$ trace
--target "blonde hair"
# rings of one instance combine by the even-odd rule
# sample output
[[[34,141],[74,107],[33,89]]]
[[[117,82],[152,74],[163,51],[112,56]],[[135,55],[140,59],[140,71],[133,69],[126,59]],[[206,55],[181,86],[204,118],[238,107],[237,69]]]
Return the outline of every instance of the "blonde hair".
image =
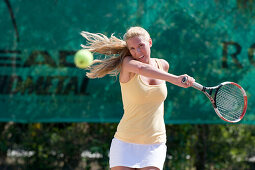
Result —
[[[89,51],[109,56],[109,57],[102,60],[94,60],[92,64],[89,68],[87,69],[91,71],[86,73],[87,77],[92,78],[99,78],[103,77],[108,74],[112,75],[113,76],[117,76],[119,73],[121,69],[121,65],[123,60],[125,56],[131,55],[128,49],[126,41],[131,38],[137,36],[143,36],[147,39],[148,38],[149,39],[150,37],[148,32],[144,29],[140,27],[132,27],[128,29],[128,30],[124,35],[123,40],[116,37],[112,34],[110,38],[100,33],[91,33],[83,31],[82,30],[81,34],[88,42],[88,45],[81,45],[81,48],[82,47],[89,50]]]

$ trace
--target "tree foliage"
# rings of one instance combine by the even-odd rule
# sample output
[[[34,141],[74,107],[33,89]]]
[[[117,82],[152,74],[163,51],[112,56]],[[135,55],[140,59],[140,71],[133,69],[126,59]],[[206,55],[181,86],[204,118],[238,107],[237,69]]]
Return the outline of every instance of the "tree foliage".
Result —
[[[29,124],[8,123],[0,123],[1,137],[0,150],[0,169],[9,169],[15,167],[21,169],[63,169],[67,170],[76,169],[108,169],[108,155],[111,142],[117,127],[117,123],[107,123],[103,124],[97,123],[38,123]],[[255,155],[255,137],[254,133],[255,127],[250,125],[235,124],[215,125],[199,125],[188,124],[184,125],[166,125],[167,133],[167,157],[164,168],[165,170],[172,169],[195,169],[199,170],[208,169],[250,169],[254,168],[254,164],[248,160]],[[30,154],[21,156],[13,155],[11,151],[25,151]],[[90,156],[81,156],[85,151],[91,155],[97,155],[96,157]]]

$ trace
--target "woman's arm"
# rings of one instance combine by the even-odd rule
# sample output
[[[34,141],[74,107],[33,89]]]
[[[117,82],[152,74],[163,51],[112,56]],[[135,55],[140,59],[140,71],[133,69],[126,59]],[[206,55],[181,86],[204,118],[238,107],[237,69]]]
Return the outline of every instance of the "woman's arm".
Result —
[[[129,56],[128,56],[124,58],[122,65],[122,71],[126,72],[130,72],[153,78],[158,79],[164,80],[171,83],[176,85],[182,87],[186,88],[191,86],[194,81],[194,79],[185,74],[185,75],[178,76],[174,75],[162,70],[156,68],[150,65],[136,60]],[[186,76],[188,77],[188,82],[185,84],[181,83],[182,79]],[[169,69],[166,67],[169,67],[168,63],[164,63],[164,66],[162,67]]]

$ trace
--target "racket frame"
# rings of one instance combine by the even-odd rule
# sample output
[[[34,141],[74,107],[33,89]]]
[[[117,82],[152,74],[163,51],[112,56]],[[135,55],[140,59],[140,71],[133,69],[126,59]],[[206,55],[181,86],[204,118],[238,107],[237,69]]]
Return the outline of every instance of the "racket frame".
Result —
[[[247,102],[248,104],[247,96],[245,91],[241,86],[236,83],[232,82],[224,82],[216,86],[212,87],[206,87],[196,82],[194,82],[192,86],[194,88],[201,91],[208,97],[211,102],[216,113],[221,119],[227,122],[234,123],[236,123],[240,121],[244,116],[246,112],[247,108]],[[224,118],[220,113],[217,107],[216,102],[216,98],[218,90],[223,86],[227,84],[231,84],[237,86],[241,91],[243,95],[244,99],[244,106],[243,111],[239,119],[233,120],[230,121],[230,120]],[[215,90],[214,99],[211,95],[213,90]],[[209,92],[209,93],[207,92],[208,90]],[[182,81],[185,82],[187,81]]]

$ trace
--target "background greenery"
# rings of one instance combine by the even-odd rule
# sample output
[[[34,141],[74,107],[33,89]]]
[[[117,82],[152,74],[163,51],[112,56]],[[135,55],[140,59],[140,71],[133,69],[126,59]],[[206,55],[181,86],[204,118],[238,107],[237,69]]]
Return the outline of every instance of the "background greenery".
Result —
[[[255,21],[254,5],[253,1],[223,0],[225,1],[184,0],[180,1],[176,0],[124,0],[120,2],[116,0],[107,1],[103,0],[95,1],[51,1],[39,0],[35,1],[11,0],[0,1],[0,14],[1,18],[0,31],[1,42],[0,47],[0,106],[2,110],[0,117],[0,121],[10,121],[27,123],[38,122],[118,122],[123,113],[119,83],[117,79],[106,77],[102,79],[86,79],[84,70],[75,68],[73,61],[74,52],[81,48],[79,44],[87,44],[80,34],[81,30],[97,33],[102,33],[108,36],[112,34],[120,38],[130,26],[142,26],[150,33],[153,43],[151,57],[163,58],[170,63],[169,72],[178,75],[186,73],[194,77],[196,81],[206,86],[214,86],[225,81],[232,81],[238,83],[247,91],[248,103],[247,113],[242,123],[253,124],[255,120],[254,99],[255,92],[254,88],[255,62]],[[206,96],[194,89],[183,89],[168,83],[168,96],[165,102],[165,121],[170,124],[195,123],[225,123],[216,116],[212,107]],[[106,57],[95,54],[95,58],[101,58]]]
[[[212,86],[223,81],[233,81],[242,85],[248,94],[248,109],[243,121],[239,124],[226,124],[216,116],[206,97],[195,90],[182,89],[168,84],[168,97],[165,103],[165,115],[167,134],[167,144],[168,148],[165,169],[230,170],[238,170],[255,169],[254,160],[255,133],[254,86],[255,64],[254,57],[255,43],[254,39],[255,31],[255,20],[254,1],[250,0],[243,1],[239,0],[181,0],[122,0],[75,1],[49,0],[26,1],[22,0],[2,0],[0,4],[0,70],[0,122],[0,169],[43,169],[63,169],[67,170],[76,169],[108,169],[108,157],[109,147],[119,121],[123,112],[119,85],[116,80],[108,77],[97,80],[88,80],[84,77],[85,71],[73,67],[73,55],[84,41],[79,34],[82,30],[103,33],[109,36],[113,33],[118,37],[122,37],[128,27],[138,25],[148,30],[153,40],[152,57],[165,58],[170,64],[170,72],[176,74],[186,73],[195,77],[198,82],[208,86]],[[66,94],[57,94],[57,82],[65,81]],[[77,83],[79,93],[84,80],[88,81],[86,93],[82,94],[75,93]],[[25,66],[32,56],[37,56],[36,60],[31,65]],[[63,53],[67,55],[67,65],[61,65]],[[10,63],[4,63],[4,57],[13,57]],[[232,55],[240,48],[240,52],[235,61]],[[28,81],[18,82],[16,76]],[[50,56],[50,60],[45,60],[44,55]],[[10,53],[10,51],[19,51],[20,53]],[[97,59],[104,56],[94,55]],[[45,81],[40,83],[40,78]]]
[[[48,123],[43,124],[39,123],[27,124],[9,123],[0,123],[0,169],[43,169],[63,169],[67,170],[94,169],[108,169],[108,154],[111,141],[117,127],[117,123],[58,123],[60,124]],[[165,170],[180,170],[184,169],[211,170],[251,170],[255,168],[254,158],[255,152],[254,148],[255,144],[255,127],[251,125],[215,125],[201,124],[199,125],[187,124],[185,125],[167,125],[167,158],[164,166]],[[10,152],[13,151],[34,151],[30,156],[19,156],[11,155]],[[97,158],[81,156],[84,151],[100,154]]]

